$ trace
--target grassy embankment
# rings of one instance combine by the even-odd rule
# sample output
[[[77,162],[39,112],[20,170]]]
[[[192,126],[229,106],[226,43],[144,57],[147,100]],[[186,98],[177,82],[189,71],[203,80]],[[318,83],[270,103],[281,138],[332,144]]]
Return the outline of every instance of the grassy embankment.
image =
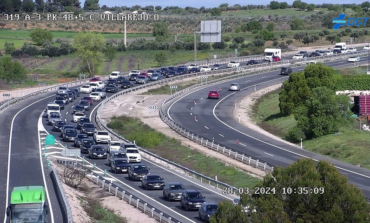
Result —
[[[366,131],[359,131],[360,124],[359,121],[355,120],[346,126],[341,127],[338,133],[333,134],[310,140],[303,141],[303,147],[307,150],[317,153],[355,165],[359,165],[362,167],[370,169],[370,153],[368,152],[370,143],[370,133]],[[293,116],[284,117],[280,113],[278,95],[281,90],[278,90],[262,96],[256,103],[253,108],[253,117],[259,126],[273,134],[285,139],[285,137],[289,131],[296,123],[296,122]],[[360,74],[364,72],[366,73],[366,68],[356,68],[352,69],[346,69],[338,71],[343,74]]]
[[[173,138],[170,138],[161,133],[156,131],[140,121],[141,120],[123,116],[118,117],[113,117],[111,121],[108,125],[111,128],[116,132],[131,141],[135,140],[138,145],[166,159],[168,159],[185,167],[189,168],[202,174],[213,178],[217,176],[218,180],[237,187],[246,187],[244,186],[253,187],[260,179],[251,176],[244,172],[240,171],[233,167],[227,166],[216,159],[182,145],[179,141]]]

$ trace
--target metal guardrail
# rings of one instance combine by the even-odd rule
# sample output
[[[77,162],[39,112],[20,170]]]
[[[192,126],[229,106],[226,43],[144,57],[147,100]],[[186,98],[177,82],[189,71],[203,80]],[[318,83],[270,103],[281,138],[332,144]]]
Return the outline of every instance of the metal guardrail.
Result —
[[[64,209],[67,216],[67,219],[68,223],[73,223],[73,217],[71,209],[69,204],[68,199],[65,194],[59,175],[57,171],[53,166],[52,169],[52,176],[55,176],[50,178],[52,178],[52,179],[55,183],[56,184],[58,193],[62,199],[62,201],[63,209]]]

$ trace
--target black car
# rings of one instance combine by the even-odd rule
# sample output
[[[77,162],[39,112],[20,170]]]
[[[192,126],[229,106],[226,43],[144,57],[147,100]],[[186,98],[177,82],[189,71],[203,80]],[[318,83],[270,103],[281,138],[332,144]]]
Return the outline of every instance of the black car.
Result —
[[[117,92],[117,88],[115,84],[109,84],[105,87],[105,91],[108,92],[115,92],[113,93]]]
[[[183,66],[179,66],[178,68],[177,66],[177,71],[179,74],[180,75],[189,73],[188,72],[188,71],[187,67]]]
[[[79,89],[72,89],[70,90],[74,91],[77,97],[80,97],[80,93]]]
[[[64,110],[65,106],[65,104],[63,100],[55,100],[54,103],[59,105],[61,110]]]
[[[158,189],[162,190],[163,189],[165,185],[164,178],[163,178],[158,175],[153,175],[147,174],[149,175],[144,176],[141,182],[142,183],[142,187],[146,189],[146,190],[151,189]]]
[[[67,124],[63,126],[61,130],[61,137],[63,138],[64,137],[64,133],[66,129],[75,129],[76,131],[77,127],[74,125],[67,125]]]
[[[68,98],[70,102],[73,102],[75,98],[75,95],[71,92],[67,92]]]
[[[281,73],[279,74],[284,75],[290,75],[292,72],[292,68],[290,67],[282,67],[281,69]]]
[[[308,57],[308,52],[306,51],[300,51],[299,54],[302,54],[304,58]]]
[[[117,80],[115,79],[110,79],[107,81],[107,85],[113,85],[117,86],[118,84]]]
[[[88,135],[86,134],[77,134],[77,135],[74,141],[74,146],[76,147],[80,147],[82,140],[88,138]]]
[[[62,129],[65,124],[66,126],[66,122],[64,121],[55,121],[53,125],[53,129],[51,130],[56,131],[61,131],[61,129]]]
[[[122,88],[126,89],[129,88],[134,87],[134,85],[130,80],[126,79],[124,80],[123,81],[121,87]]]
[[[71,94],[73,95],[73,99],[74,101],[77,97],[76,93],[74,91],[70,90],[66,92],[70,95]]]
[[[333,54],[339,54],[343,52],[339,49],[334,49],[333,52]]]
[[[127,79],[123,76],[119,76],[116,80],[118,84],[122,84],[124,80],[125,80]]]
[[[70,100],[70,96],[67,94],[59,94],[59,96],[65,98],[63,100],[67,101],[66,102],[66,104],[69,104]]]
[[[144,176],[148,175],[149,173],[150,168],[143,164],[133,164],[135,165],[131,165],[128,172],[128,176],[130,180],[142,180]]]
[[[140,74],[131,74],[129,78],[130,81],[136,81],[139,75]]]
[[[163,199],[166,199],[170,201],[173,200],[180,200],[181,198],[182,193],[186,190],[182,183],[176,182],[168,182],[163,189]]]
[[[65,99],[67,98],[61,96],[57,96],[55,99],[55,101],[60,101],[60,100],[64,102],[64,104],[69,104],[69,99]]]
[[[66,129],[64,129],[63,132],[63,141],[70,141],[70,142],[74,141],[77,136],[77,131],[76,129],[68,128]]]
[[[247,63],[247,65],[251,65],[258,64],[258,61],[254,60],[249,60]]]
[[[83,133],[89,135],[93,135],[96,128],[95,127],[93,123],[82,123],[82,124],[80,128],[80,133]]]
[[[128,161],[127,158],[114,158],[111,163],[110,162],[112,172],[116,173],[121,172],[128,172],[129,167],[131,166]]]
[[[86,123],[90,123],[90,119],[86,117],[84,118],[80,118],[77,122],[77,129],[81,129],[82,124]]]
[[[208,222],[209,222],[211,216],[216,213],[216,212],[218,208],[218,204],[216,203],[203,203],[199,209],[199,210],[198,214],[200,219],[205,221]]]
[[[88,156],[90,158],[102,158],[106,159],[107,157],[107,152],[104,146],[98,145],[94,145],[89,149]]]
[[[80,104],[79,105],[75,105],[73,110],[72,115],[76,113],[77,112],[85,112],[85,106]]]
[[[309,57],[315,57],[320,56],[322,55],[318,52],[311,52],[309,55]]]
[[[200,68],[198,67],[194,67],[190,69],[187,71],[190,73],[195,73],[200,72]]]
[[[87,138],[85,140],[84,138],[81,142],[80,147],[81,153],[89,153],[89,148],[90,150],[91,146],[96,145],[95,141],[93,139]]]
[[[211,69],[214,70],[223,69],[223,66],[220,64],[214,64]]]
[[[169,71],[166,75],[167,78],[173,77],[178,75],[180,74],[176,71]]]
[[[79,103],[79,105],[85,106],[84,107],[86,111],[90,110],[90,105],[89,101],[85,100],[81,100]]]
[[[192,209],[199,209],[204,202],[205,202],[205,198],[199,191],[193,190],[185,190],[182,194],[180,201],[180,203],[181,207],[188,211]]]

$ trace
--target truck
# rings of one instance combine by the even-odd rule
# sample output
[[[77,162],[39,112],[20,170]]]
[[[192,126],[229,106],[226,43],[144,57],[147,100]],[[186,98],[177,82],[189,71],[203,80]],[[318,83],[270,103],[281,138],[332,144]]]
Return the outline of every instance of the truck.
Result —
[[[19,187],[14,187],[11,193],[10,205],[7,208],[6,212],[7,216],[11,222],[23,222],[44,223],[48,223],[48,208],[46,204],[46,194],[44,186],[21,186]]]
[[[336,43],[336,46],[335,44],[334,49],[345,50],[347,49],[346,44],[345,42],[338,42],[340,43]]]
[[[281,49],[266,48],[264,52],[264,60],[271,61],[272,61],[272,59],[274,56],[277,57],[281,58]]]

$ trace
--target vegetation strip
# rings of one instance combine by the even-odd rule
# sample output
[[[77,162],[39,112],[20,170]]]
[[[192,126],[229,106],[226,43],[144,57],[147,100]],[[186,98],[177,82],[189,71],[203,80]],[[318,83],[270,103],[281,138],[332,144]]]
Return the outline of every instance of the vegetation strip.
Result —
[[[158,155],[204,175],[214,178],[216,175],[218,180],[236,187],[252,187],[259,182],[259,179],[251,176],[246,173],[236,169],[236,168],[226,165],[216,159],[182,145],[181,142],[173,138],[168,137],[162,133],[158,132],[142,122],[137,118],[133,118],[125,116],[118,117],[113,117],[107,126],[122,136],[131,141],[135,141],[136,144]]]

